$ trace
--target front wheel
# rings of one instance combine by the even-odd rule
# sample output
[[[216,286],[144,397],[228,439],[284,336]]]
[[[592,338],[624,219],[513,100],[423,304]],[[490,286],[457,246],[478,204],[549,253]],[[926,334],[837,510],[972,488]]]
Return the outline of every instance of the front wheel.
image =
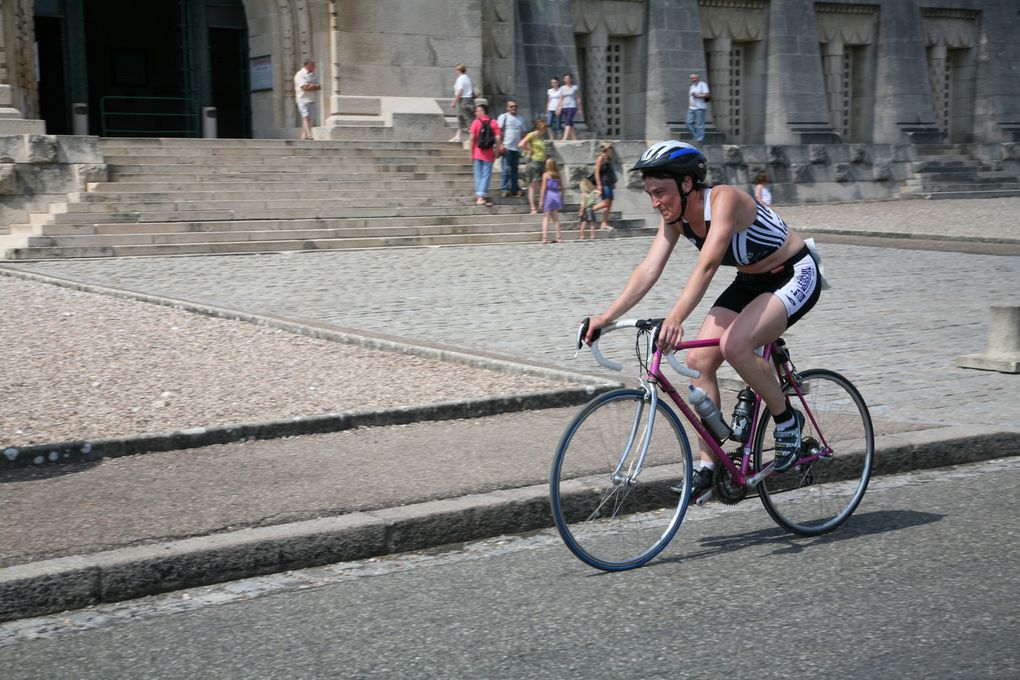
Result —
[[[801,463],[782,473],[770,475],[760,482],[758,489],[763,506],[777,523],[789,531],[803,535],[818,535],[835,529],[848,519],[862,500],[871,476],[874,453],[874,436],[870,414],[862,396],[847,379],[834,372],[822,369],[811,369],[800,374],[800,389],[803,397],[790,396],[791,404],[805,416],[801,449]],[[753,450],[756,469],[760,470],[774,459],[774,427],[769,411],[765,409],[755,436]]]
[[[551,509],[558,530],[567,547],[580,559],[591,566],[608,571],[616,571],[638,567],[655,557],[672,539],[682,522],[690,497],[691,453],[689,441],[678,417],[668,406],[659,401],[653,414],[649,395],[638,389],[619,389],[600,395],[587,404],[569,424],[560,441],[552,466],[550,486]],[[669,490],[674,484],[682,487],[682,493]]]

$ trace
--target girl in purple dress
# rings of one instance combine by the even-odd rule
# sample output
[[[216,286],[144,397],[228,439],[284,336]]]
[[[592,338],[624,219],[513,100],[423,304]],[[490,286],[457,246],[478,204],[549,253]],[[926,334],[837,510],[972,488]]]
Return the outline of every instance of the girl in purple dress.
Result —
[[[547,231],[549,222],[553,222],[555,229],[554,243],[561,243],[560,232],[559,212],[563,206],[560,174],[554,159],[548,158],[546,162],[546,171],[542,176],[541,199],[540,203],[543,207],[544,213],[542,229],[542,244],[548,243]]]

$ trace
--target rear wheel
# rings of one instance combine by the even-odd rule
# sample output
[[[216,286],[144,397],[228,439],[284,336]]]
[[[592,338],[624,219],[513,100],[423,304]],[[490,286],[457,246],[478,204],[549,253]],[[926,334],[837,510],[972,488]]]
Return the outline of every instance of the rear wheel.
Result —
[[[851,516],[863,497],[871,476],[874,453],[874,435],[869,411],[857,389],[845,378],[834,372],[822,369],[811,369],[800,374],[800,387],[804,401],[795,395],[790,397],[793,407],[803,412],[805,419],[802,436],[801,456],[805,461],[784,472],[766,477],[758,486],[759,495],[765,508],[778,524],[791,532],[803,535],[818,535],[835,529]],[[775,459],[774,428],[770,412],[764,408],[763,418],[755,435],[753,451],[756,469],[760,470]]]
[[[691,452],[688,438],[677,415],[662,402],[658,402],[651,423],[652,430],[640,472],[637,467],[650,422],[651,399],[642,389],[620,389],[601,395],[587,404],[570,423],[560,441],[552,467],[550,486],[551,509],[558,530],[566,545],[579,559],[596,568],[612,571],[638,567],[653,558],[669,543],[681,524],[690,497]],[[670,489],[674,484],[683,487],[680,495]]]

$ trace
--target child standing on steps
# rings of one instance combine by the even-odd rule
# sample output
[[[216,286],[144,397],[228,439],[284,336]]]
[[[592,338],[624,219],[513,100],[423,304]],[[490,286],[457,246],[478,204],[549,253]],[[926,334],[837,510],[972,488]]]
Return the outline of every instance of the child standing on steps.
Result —
[[[555,160],[551,158],[546,158],[546,170],[542,177],[541,194],[540,202],[543,207],[544,213],[542,229],[542,244],[548,243],[548,225],[551,220],[555,227],[555,237],[553,242],[557,243],[561,242],[560,232],[559,213],[563,206],[560,175]]]
[[[579,183],[579,188],[581,192],[581,203],[579,211],[580,230],[579,239],[584,241],[586,227],[590,229],[590,239],[595,240],[595,231],[596,219],[594,208],[599,199],[599,193],[587,178],[582,178]]]

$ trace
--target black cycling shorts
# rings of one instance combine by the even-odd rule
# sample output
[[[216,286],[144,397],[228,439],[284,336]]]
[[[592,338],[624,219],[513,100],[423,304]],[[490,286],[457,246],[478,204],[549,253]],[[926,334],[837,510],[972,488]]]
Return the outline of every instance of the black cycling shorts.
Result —
[[[815,304],[820,297],[821,287],[817,266],[806,245],[802,250],[771,272],[760,274],[749,274],[738,272],[735,279],[719,297],[712,306],[721,307],[739,313],[753,300],[763,293],[771,293],[782,300],[787,310],[788,320],[787,328],[791,326],[808,312]]]

